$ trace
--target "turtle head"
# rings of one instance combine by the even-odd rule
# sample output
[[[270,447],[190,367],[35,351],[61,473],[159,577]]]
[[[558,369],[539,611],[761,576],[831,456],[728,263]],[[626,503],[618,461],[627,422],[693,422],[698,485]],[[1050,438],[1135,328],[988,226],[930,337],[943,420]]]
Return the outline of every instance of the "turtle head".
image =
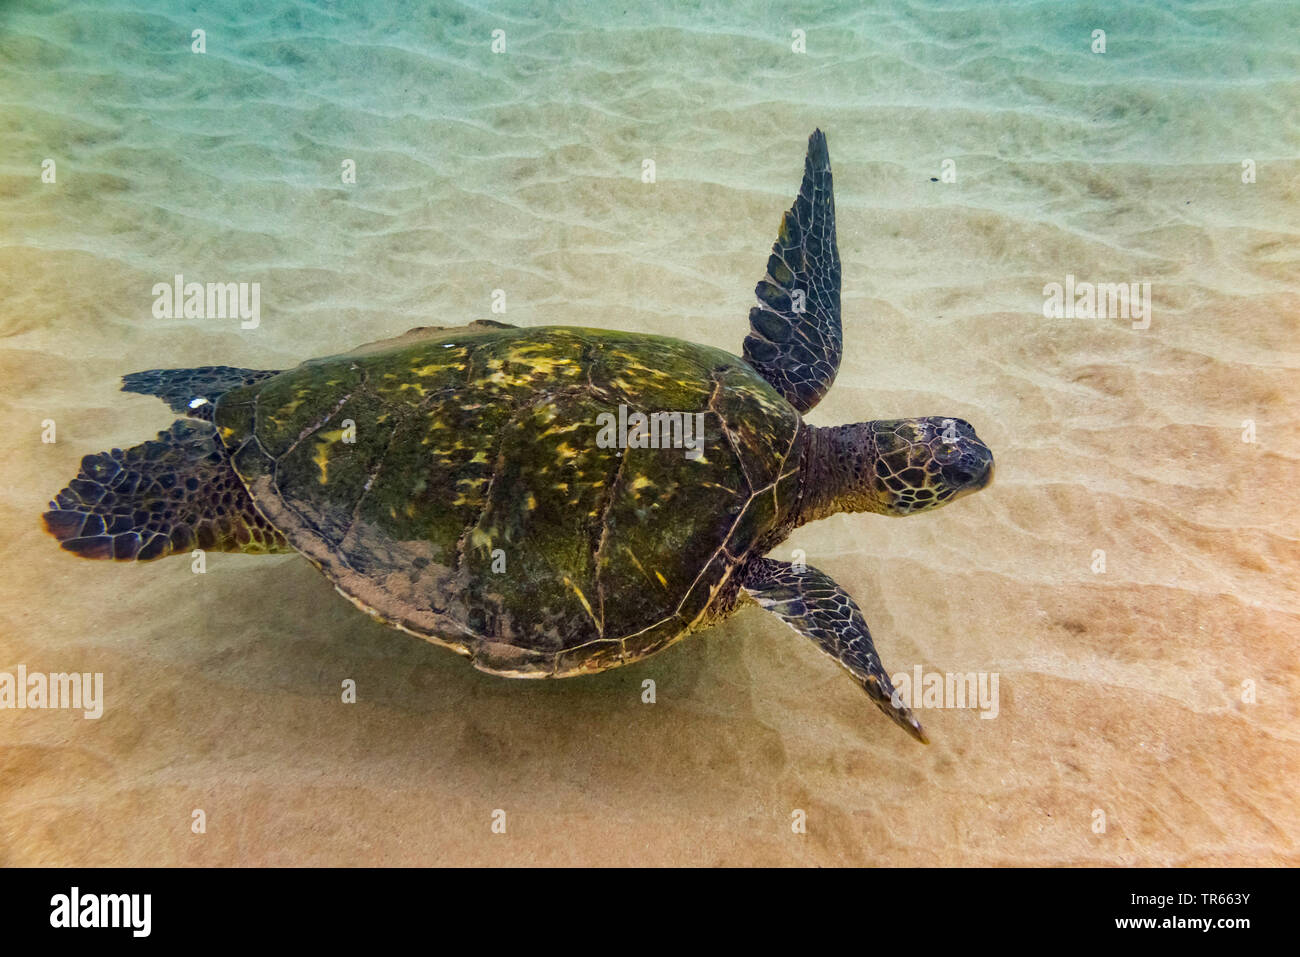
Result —
[[[801,495],[795,524],[800,525],[841,512],[871,512],[890,515],[906,515],[936,508],[987,486],[993,480],[994,456],[969,423],[959,418],[933,416],[907,419],[877,420],[830,428],[811,427],[803,460]]]
[[[857,426],[859,441],[865,444],[857,481],[871,489],[867,497],[867,510],[888,514],[905,515],[938,507],[987,486],[993,478],[994,464],[992,452],[978,437],[970,423],[958,418],[933,416],[917,418],[871,421]]]

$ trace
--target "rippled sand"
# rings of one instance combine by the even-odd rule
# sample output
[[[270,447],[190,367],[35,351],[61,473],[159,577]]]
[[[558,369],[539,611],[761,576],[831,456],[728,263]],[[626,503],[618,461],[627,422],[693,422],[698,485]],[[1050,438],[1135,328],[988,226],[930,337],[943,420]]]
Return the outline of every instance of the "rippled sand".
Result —
[[[652,863],[731,864],[1300,864],[1299,587],[1300,160],[1299,14],[1284,3],[1127,5],[1089,16],[1046,5],[923,4],[892,14],[731,4],[685,18],[564,5],[544,17],[447,4],[442,13],[249,3],[192,19],[116,7],[0,10],[0,213],[0,424],[12,441],[2,467],[0,670],[104,672],[108,706],[98,722],[65,712],[0,711],[0,864]],[[800,530],[791,541],[859,598],[890,672],[997,672],[1000,714],[924,709],[928,750],[893,728],[815,647],[755,608],[638,666],[557,683],[511,682],[476,673],[454,655],[370,622],[302,559],[211,554],[205,576],[178,559],[137,566],[77,561],[41,532],[37,515],[90,451],[136,444],[173,420],[156,399],[116,392],[120,375],[143,368],[224,363],[274,369],[420,326],[488,318],[492,290],[505,289],[509,322],[612,327],[675,335],[738,351],[753,291],[815,125],[827,130],[836,180],[846,353],[837,385],[809,418],[817,425],[925,413],[968,418],[998,455],[996,484],[946,510],[905,520],[843,515]],[[200,281],[260,281],[263,321],[154,319],[150,287],[179,273]],[[1070,275],[1089,281],[1152,283],[1153,321],[1043,319],[1043,286]],[[207,54],[188,52],[192,29],[207,29]],[[1107,29],[1107,53],[1088,51],[1092,29]],[[345,678],[357,681],[358,704],[338,702]],[[808,53],[790,52],[790,30],[806,30]],[[339,182],[343,159],[357,161],[357,185]],[[207,812],[207,834],[190,833],[193,808]],[[493,810],[507,811],[507,835],[490,833]],[[45,157],[57,161],[57,183],[39,181]],[[792,810],[807,812],[807,834],[791,833]],[[494,28],[506,30],[506,53],[488,50]],[[645,678],[657,682],[657,704],[640,702]],[[56,421],[57,443],[39,441],[44,419]],[[1243,158],[1256,162],[1257,183],[1241,182]],[[953,159],[956,183],[932,182]]]

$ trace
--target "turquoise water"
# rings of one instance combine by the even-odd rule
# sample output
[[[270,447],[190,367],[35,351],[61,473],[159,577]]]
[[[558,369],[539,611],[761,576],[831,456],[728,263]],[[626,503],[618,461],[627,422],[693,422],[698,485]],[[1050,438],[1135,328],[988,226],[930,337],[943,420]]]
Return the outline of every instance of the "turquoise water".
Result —
[[[151,274],[172,262],[191,270],[275,275],[278,310],[328,329],[344,311],[350,325],[439,307],[481,312],[480,273],[494,271],[530,310],[566,301],[582,321],[606,325],[604,298],[587,289],[590,308],[553,288],[561,279],[601,285],[608,255],[630,254],[682,291],[676,324],[706,295],[710,308],[745,292],[699,257],[729,251],[739,193],[788,194],[792,154],[814,126],[827,126],[839,167],[852,172],[838,196],[841,207],[920,211],[936,205],[983,209],[1119,246],[1133,268],[1159,267],[1125,240],[1127,230],[1169,226],[1160,210],[1163,188],[1188,185],[1187,167],[1292,161],[1297,140],[1297,7],[1294,3],[952,4],[703,4],[669,9],[615,4],[500,4],[495,11],[462,4],[248,4],[216,3],[188,15],[173,4],[8,4],[3,12],[4,157],[12,236],[24,246],[73,250]],[[1101,206],[1087,201],[1140,175],[1157,196]],[[1257,190],[1244,199],[1254,224],[1283,228],[1293,210],[1260,201]],[[64,172],[57,205],[29,171],[52,153]],[[888,261],[863,223],[846,227],[859,255]],[[956,163],[961,198],[929,184],[945,158]],[[638,190],[641,161],[656,160],[660,190]],[[1201,188],[1197,198],[1236,213],[1243,201]],[[714,228],[700,243],[678,236],[688,218]],[[339,181],[345,157],[359,164],[355,189]],[[207,54],[189,50],[194,29],[207,30]],[[1092,30],[1105,28],[1106,53],[1090,52]],[[805,31],[807,54],[791,53],[793,30]],[[904,287],[926,284],[918,271],[896,277]],[[505,30],[505,53],[490,49],[496,29]],[[991,249],[965,267],[977,275]]]
[[[110,704],[101,722],[60,725],[32,714],[0,726],[11,764],[0,854],[2,863],[468,862],[1139,863],[1297,862],[1296,638],[1300,636],[1296,520],[1300,267],[1300,3],[980,3],[889,4],[211,3],[7,3],[0,7],[0,344],[0,424],[23,439],[5,466],[1,664],[105,670]],[[899,522],[845,515],[800,530],[793,542],[859,597],[889,669],[1001,672],[1000,720],[954,711],[924,716],[935,744],[924,752],[891,727],[815,651],[754,610],[633,669],[548,686],[502,682],[364,618],[299,559],[217,555],[203,580],[165,562],[133,569],[74,562],[43,537],[33,519],[86,452],[138,443],[172,419],[156,401],[117,392],[119,376],[141,368],[219,364],[276,369],[424,325],[486,319],[655,331],[739,352],[752,293],[816,127],[830,140],[844,276],[845,359],[836,386],[809,419],[819,424],[946,413],[969,419],[999,456],[996,486],[939,513]],[[1152,321],[1044,319],[1044,286],[1067,280],[1152,284]],[[174,278],[261,284],[260,321],[154,316],[152,288]],[[205,845],[153,840],[157,823],[210,785],[237,830]],[[497,859],[476,840],[480,803],[520,807],[524,839]],[[335,688],[344,675],[363,678],[359,710],[340,717]],[[819,821],[802,844],[788,843],[792,806]],[[654,719],[637,709],[647,676],[662,688]],[[1108,840],[1087,827],[1096,805],[1116,821]],[[1243,679],[1266,688],[1255,707],[1238,700]],[[56,444],[34,440],[46,418],[59,423]],[[108,845],[85,834],[85,815],[101,821]]]

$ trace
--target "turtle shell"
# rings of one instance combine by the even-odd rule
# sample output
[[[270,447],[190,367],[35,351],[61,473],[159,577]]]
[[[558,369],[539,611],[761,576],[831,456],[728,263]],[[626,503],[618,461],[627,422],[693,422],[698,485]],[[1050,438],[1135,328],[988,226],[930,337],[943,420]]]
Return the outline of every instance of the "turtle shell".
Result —
[[[548,676],[600,670],[644,657],[733,609],[737,590],[728,578],[754,547],[767,543],[792,511],[799,414],[743,361],[723,351],[665,337],[566,327],[515,328],[477,322],[460,329],[422,329],[339,356],[312,361],[219,398],[213,421],[258,509],[354,603],[392,625],[470,656],[483,671],[520,676]],[[702,455],[693,458],[683,447],[620,447],[610,423],[623,405],[627,415],[680,412],[703,425]]]

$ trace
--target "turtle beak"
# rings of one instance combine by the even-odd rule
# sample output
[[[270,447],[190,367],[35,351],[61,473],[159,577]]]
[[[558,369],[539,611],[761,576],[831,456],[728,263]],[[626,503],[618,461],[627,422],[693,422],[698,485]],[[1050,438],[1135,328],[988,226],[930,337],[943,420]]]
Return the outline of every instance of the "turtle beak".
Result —
[[[965,495],[986,488],[992,481],[995,468],[993,456],[990,450],[981,443],[972,443],[962,454],[958,460],[942,468],[943,479],[952,487],[958,489],[957,496]]]

